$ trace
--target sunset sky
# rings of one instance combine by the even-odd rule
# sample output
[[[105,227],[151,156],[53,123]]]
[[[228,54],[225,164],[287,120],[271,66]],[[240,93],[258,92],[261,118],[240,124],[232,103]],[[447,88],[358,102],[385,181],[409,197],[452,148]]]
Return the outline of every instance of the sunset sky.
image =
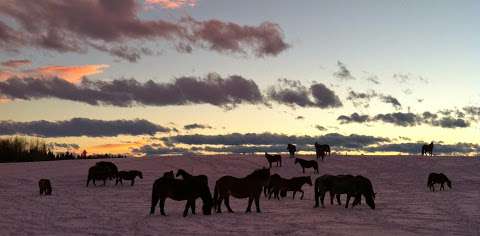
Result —
[[[480,36],[478,29],[480,1],[306,1],[251,0],[237,1],[189,0],[84,0],[80,1],[60,0],[31,1],[3,0],[0,5],[0,136],[20,135],[41,137],[54,144],[56,150],[81,152],[84,148],[90,153],[125,153],[138,156],[167,154],[284,151],[288,142],[297,144],[300,151],[311,151],[313,142],[330,143],[334,151],[357,153],[415,153],[419,151],[418,143],[438,143],[438,152],[446,154],[474,154],[479,152],[480,92],[478,65],[480,61]]]

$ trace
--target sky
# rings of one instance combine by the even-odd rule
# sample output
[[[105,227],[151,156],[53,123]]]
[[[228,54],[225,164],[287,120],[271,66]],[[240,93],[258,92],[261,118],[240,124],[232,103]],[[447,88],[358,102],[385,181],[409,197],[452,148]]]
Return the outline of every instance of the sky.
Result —
[[[312,151],[312,144],[316,141],[328,143],[340,152],[381,154],[390,153],[418,153],[420,143],[437,143],[439,152],[446,154],[474,155],[480,151],[478,137],[480,113],[479,73],[476,67],[480,59],[480,35],[475,24],[479,19],[480,2],[473,1],[298,1],[128,0],[93,0],[77,1],[59,0],[33,1],[7,0],[0,2],[0,135],[6,137],[17,135],[39,137],[52,143],[55,150],[80,152],[85,149],[90,153],[124,153],[137,156],[174,154],[285,151],[287,143],[296,143],[300,151]]]

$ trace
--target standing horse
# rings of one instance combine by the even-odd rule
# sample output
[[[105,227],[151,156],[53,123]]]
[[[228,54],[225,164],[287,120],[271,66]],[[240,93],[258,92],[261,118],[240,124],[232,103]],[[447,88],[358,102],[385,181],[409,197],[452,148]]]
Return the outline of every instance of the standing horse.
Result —
[[[243,178],[238,178],[231,176],[224,176],[217,180],[214,191],[214,204],[217,213],[221,213],[221,204],[224,199],[225,205],[228,211],[232,213],[233,211],[230,206],[229,201],[230,195],[236,198],[248,198],[248,204],[246,212],[251,212],[251,206],[254,199],[257,213],[261,212],[259,200],[262,192],[262,188],[268,183],[270,176],[270,169],[263,168],[254,171],[254,172]]]
[[[190,174],[184,170],[183,169],[179,169],[177,172],[176,177],[182,176],[181,177],[184,179],[188,179],[192,178],[196,179],[201,182],[202,182],[207,185],[208,185],[208,177],[206,175],[202,175],[194,176]]]
[[[210,215],[213,205],[212,196],[209,187],[205,183],[194,178],[183,180],[173,178],[173,172],[169,172],[155,181],[152,188],[152,194],[150,214],[154,214],[157,203],[160,202],[159,204],[161,215],[166,216],[164,208],[166,199],[169,198],[178,201],[187,201],[183,214],[185,218],[188,214],[188,210],[191,209],[192,214],[195,214],[195,201],[197,198],[201,198],[203,202],[202,210],[204,215]]]
[[[444,184],[445,182],[449,188],[453,188],[452,187],[451,181],[448,178],[447,176],[442,173],[430,173],[428,177],[427,186],[430,190],[434,192],[435,190],[435,186],[433,186],[437,183],[441,185],[440,190],[444,190],[445,189]]]
[[[302,176],[300,177],[295,177],[281,181],[280,186],[277,187],[272,190],[278,194],[279,191],[282,197],[286,196],[286,195],[288,191],[292,191],[293,193],[293,199],[295,199],[296,192],[301,192],[302,194],[300,198],[302,200],[304,196],[304,192],[301,187],[305,184],[310,184],[308,185],[312,186],[311,176]]]
[[[272,167],[272,163],[276,162],[277,164],[277,166],[282,166],[282,160],[281,155],[277,154],[275,155],[271,155],[266,152],[265,153],[265,157],[267,160],[269,164],[270,169]]]
[[[296,150],[296,146],[292,144],[289,143],[287,146],[287,149],[290,155],[290,158],[294,158]]]
[[[323,162],[326,153],[327,154],[330,156],[330,146],[328,144],[324,144],[322,145],[317,142],[315,142],[314,146],[315,146],[316,153],[316,157],[318,160],[321,156]]]
[[[313,160],[306,160],[298,158],[295,158],[295,160],[294,164],[295,164],[299,163],[302,168],[302,173],[305,173],[305,168],[313,168],[315,173],[319,174],[318,165],[317,161]]]
[[[138,176],[141,179],[143,179],[143,175],[141,171],[133,170],[129,170],[131,171],[119,171],[117,177],[116,182],[115,186],[116,185],[120,182],[123,186],[123,180],[130,180],[131,182],[131,186],[133,186],[135,182],[135,178]]]
[[[433,156],[433,146],[434,148],[433,140],[429,145],[425,144],[423,145],[421,150],[422,152],[422,156],[427,155],[427,153],[431,155],[429,156]]]

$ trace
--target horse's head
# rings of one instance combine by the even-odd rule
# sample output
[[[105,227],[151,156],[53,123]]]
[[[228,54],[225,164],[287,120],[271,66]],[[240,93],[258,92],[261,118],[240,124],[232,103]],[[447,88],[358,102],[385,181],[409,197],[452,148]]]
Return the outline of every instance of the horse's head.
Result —
[[[143,175],[141,171],[137,171],[136,174],[140,179],[143,179]]]
[[[374,195],[370,194],[364,194],[365,199],[367,204],[371,209],[375,209],[375,204],[374,199],[375,199]]]
[[[163,178],[174,179],[175,177],[174,172],[172,171],[167,171],[169,172],[165,172],[163,176]]]
[[[311,187],[312,185],[312,181],[310,176],[306,176],[306,183],[310,185]]]
[[[213,200],[208,184],[203,184],[202,191],[200,196],[203,202],[202,211],[204,215],[211,215],[212,210],[214,203],[213,205]]]
[[[178,177],[184,173],[185,171],[182,169],[178,169],[178,170],[175,176]]]
[[[452,184],[450,180],[447,178],[446,181],[448,187],[451,188],[452,188]]]

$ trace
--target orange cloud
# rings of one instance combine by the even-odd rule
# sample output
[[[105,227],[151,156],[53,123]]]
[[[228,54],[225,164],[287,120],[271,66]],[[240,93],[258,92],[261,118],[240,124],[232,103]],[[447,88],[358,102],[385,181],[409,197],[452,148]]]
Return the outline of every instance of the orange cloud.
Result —
[[[104,144],[91,146],[84,148],[86,149],[88,153],[95,153],[100,154],[105,153],[120,154],[131,153],[131,149],[133,148],[137,148],[145,144],[145,142],[143,141],[135,141],[137,142],[120,143],[116,143]]]
[[[19,71],[13,70],[0,70],[0,80],[5,80],[11,77],[39,77],[43,78],[54,77],[58,77],[73,83],[78,83],[85,76],[97,74],[101,73],[110,65],[100,64],[87,64],[89,65],[66,66],[57,66],[59,65],[40,67],[32,69]]]
[[[192,7],[196,5],[197,0],[147,0],[145,1],[147,4],[154,5],[156,4],[162,6],[163,8],[174,9],[182,7],[186,5],[190,6]]]

